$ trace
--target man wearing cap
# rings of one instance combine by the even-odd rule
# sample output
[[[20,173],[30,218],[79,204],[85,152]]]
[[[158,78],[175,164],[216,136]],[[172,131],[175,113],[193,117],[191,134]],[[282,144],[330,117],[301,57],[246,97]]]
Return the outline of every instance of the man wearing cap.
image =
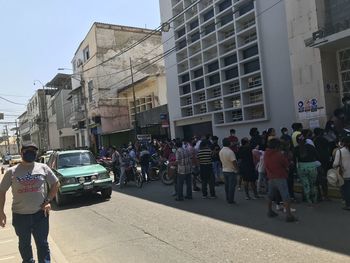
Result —
[[[36,244],[38,260],[39,262],[50,262],[50,252],[47,239],[49,230],[49,214],[51,207],[50,202],[55,196],[59,187],[59,183],[57,178],[49,167],[45,164],[35,162],[38,149],[36,145],[32,143],[22,145],[21,151],[22,163],[8,169],[3,178],[0,184],[0,226],[5,228],[6,222],[6,216],[4,212],[4,207],[7,190],[12,187],[13,200],[12,207],[12,224],[19,239],[19,249],[23,262],[34,262],[31,241],[31,235],[33,235]]]

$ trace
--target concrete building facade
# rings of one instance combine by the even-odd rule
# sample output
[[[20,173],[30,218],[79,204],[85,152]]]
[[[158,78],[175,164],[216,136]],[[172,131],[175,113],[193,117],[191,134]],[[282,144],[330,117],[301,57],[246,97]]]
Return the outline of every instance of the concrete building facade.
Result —
[[[149,75],[161,73],[164,71],[164,65],[162,60],[155,60],[162,52],[162,46],[160,33],[146,29],[99,23],[94,23],[85,38],[79,46],[72,61],[73,68],[72,89],[73,116],[71,118],[71,123],[76,129],[76,140],[77,146],[90,146],[96,149],[102,144],[102,134],[106,134],[119,129],[120,120],[116,114],[121,110],[121,106],[127,106],[127,102],[123,102],[117,98],[117,90],[130,84],[131,82],[130,61],[134,71],[134,80],[135,82]]]
[[[176,51],[165,59],[168,90],[168,104],[172,137],[190,137],[194,135],[214,134],[222,138],[228,135],[231,128],[235,128],[240,136],[246,136],[251,127],[256,127],[260,130],[275,127],[289,126],[296,119],[293,95],[291,70],[288,44],[287,25],[284,1],[277,3],[271,0],[262,1],[242,0],[204,0],[200,1],[180,0],[160,0],[161,19],[163,23],[175,17],[169,32],[163,34],[165,52],[175,47]]]
[[[160,5],[162,23],[172,19],[170,31],[163,34],[163,38],[165,51],[176,49],[165,61],[167,77],[171,131],[173,137],[187,137],[212,133],[220,137],[227,136],[230,128],[235,128],[240,136],[247,136],[251,127],[256,127],[260,130],[272,127],[278,130],[282,127],[289,127],[295,121],[301,122],[308,128],[322,127],[332,117],[334,110],[342,106],[341,98],[350,92],[350,10],[350,2],[345,0],[312,0],[308,1],[250,0],[203,0],[199,1],[183,0],[161,0]]]

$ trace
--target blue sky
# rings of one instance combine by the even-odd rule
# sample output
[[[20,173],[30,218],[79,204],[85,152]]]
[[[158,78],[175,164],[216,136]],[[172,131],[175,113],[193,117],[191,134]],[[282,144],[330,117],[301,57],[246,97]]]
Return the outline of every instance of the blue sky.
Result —
[[[1,30],[0,53],[0,75],[1,79],[0,88],[0,96],[17,103],[25,104],[39,87],[33,85],[33,81],[37,79],[45,83],[52,79],[57,73],[57,68],[62,67],[71,68],[70,62],[78,46],[83,39],[94,22],[100,22],[141,27],[152,29],[156,28],[160,25],[159,0],[103,0],[97,1],[83,0],[0,0],[0,18]],[[19,115],[25,111],[25,106],[13,104],[0,99],[0,111],[5,113],[5,121],[13,121],[16,117],[8,115]],[[0,135],[4,126],[0,124]]]

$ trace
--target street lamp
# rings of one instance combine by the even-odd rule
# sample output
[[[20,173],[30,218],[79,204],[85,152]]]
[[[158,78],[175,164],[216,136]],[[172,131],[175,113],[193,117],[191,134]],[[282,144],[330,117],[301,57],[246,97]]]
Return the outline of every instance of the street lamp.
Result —
[[[34,80],[33,85],[37,85],[36,84],[37,81],[40,85],[41,84],[44,94],[44,122],[46,130],[47,144],[47,150],[51,149],[50,148],[49,128],[49,123],[48,114],[47,103],[46,92],[45,85],[39,80]]]

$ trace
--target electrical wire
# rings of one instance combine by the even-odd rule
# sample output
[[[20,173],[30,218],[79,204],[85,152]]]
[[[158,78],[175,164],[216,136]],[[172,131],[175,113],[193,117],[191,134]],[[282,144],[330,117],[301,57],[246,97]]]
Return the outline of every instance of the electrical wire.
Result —
[[[1,96],[0,95],[0,99],[4,100],[10,103],[17,105],[21,105],[26,106],[26,104],[25,104],[14,102],[5,98]]]
[[[106,60],[101,62],[98,64],[86,69],[84,69],[79,73],[83,73],[102,65],[120,56],[130,50],[134,48],[140,44],[154,35],[161,32],[161,30],[164,24],[170,23],[176,19],[179,16],[183,14],[188,10],[199,3],[202,0],[197,0],[197,1],[193,3],[187,7],[178,14],[174,16],[155,29],[153,30],[145,36],[128,47],[122,50],[118,53],[110,58]]]

